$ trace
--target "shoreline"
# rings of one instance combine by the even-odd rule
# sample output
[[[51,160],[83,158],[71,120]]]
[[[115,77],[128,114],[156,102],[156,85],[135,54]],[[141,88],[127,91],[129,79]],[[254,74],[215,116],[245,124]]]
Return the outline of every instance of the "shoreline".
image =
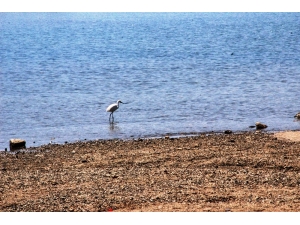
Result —
[[[227,134],[217,133],[205,133],[195,136],[173,138],[172,136],[162,138],[125,140],[116,139],[45,145],[18,152],[0,152],[0,181],[3,185],[0,189],[0,211],[110,211],[195,211],[199,212],[212,211],[222,212],[227,211],[300,211],[300,199],[298,192],[300,185],[300,140],[287,139],[293,137],[300,138],[300,131],[291,131],[271,133],[267,131],[247,132]]]
[[[290,130],[272,130],[260,129],[250,128],[248,130],[222,130],[214,131],[192,132],[186,132],[168,133],[152,135],[151,134],[137,137],[131,136],[133,137],[127,138],[123,138],[101,139],[81,139],[81,140],[58,142],[60,143],[52,142],[47,144],[43,144],[36,146],[25,147],[27,148],[25,149],[20,149],[23,151],[38,148],[49,145],[61,145],[70,144],[83,143],[90,142],[118,140],[125,141],[136,140],[141,139],[145,140],[146,139],[158,139],[167,137],[172,138],[193,137],[203,135],[220,134],[218,135],[226,134],[226,131],[229,131],[233,133],[231,134],[239,134],[255,132],[261,132],[273,134],[278,133],[295,132],[299,131],[300,133],[300,129]],[[8,150],[5,152],[16,152],[20,150],[10,151],[9,150],[9,144],[6,149]],[[0,153],[5,151],[5,149],[0,149]]]

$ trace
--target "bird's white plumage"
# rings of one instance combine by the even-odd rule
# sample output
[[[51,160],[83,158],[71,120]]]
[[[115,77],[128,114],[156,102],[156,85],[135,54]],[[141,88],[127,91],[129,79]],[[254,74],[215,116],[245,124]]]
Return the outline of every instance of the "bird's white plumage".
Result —
[[[106,111],[109,112],[113,112],[119,108],[119,103],[122,103],[122,101],[118,100],[117,103],[112,104],[107,107]]]
[[[108,106],[106,110],[107,112],[111,112],[109,119],[110,122],[111,117],[112,117],[114,121],[113,112],[116,111],[119,107],[119,103],[124,103],[120,100],[118,100],[117,103],[112,104]]]
[[[108,112],[114,112],[117,108],[118,110],[118,105],[114,103],[114,104],[109,105],[107,109],[105,110]]]

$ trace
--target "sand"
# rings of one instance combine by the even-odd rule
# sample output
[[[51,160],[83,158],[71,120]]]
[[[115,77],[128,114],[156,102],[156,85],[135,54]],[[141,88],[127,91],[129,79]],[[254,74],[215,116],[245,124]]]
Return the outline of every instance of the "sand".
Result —
[[[191,211],[203,212],[207,211],[232,212],[242,211],[246,212],[263,211],[287,212],[300,210],[300,131],[271,133],[261,131],[230,134],[221,134],[207,133],[192,137],[127,140],[104,140],[72,143],[61,145],[51,144],[15,153],[5,152],[0,152],[0,211],[24,211],[28,212],[37,211],[149,211]]]
[[[290,141],[296,142],[300,142],[300,132],[298,131],[285,131],[283,132],[279,132],[275,134],[275,137],[279,138],[278,139]]]

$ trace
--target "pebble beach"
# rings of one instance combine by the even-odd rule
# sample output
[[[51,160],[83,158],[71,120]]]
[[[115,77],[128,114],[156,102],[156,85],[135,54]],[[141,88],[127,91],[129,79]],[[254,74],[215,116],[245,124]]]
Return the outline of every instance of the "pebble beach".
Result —
[[[120,211],[129,212],[133,211],[164,212],[256,212],[260,211],[277,212],[296,212],[300,210],[300,198],[299,194],[300,178],[300,131],[273,132],[252,131],[226,134],[210,132],[188,137],[166,137],[152,139],[112,140],[100,140],[60,144],[50,144],[14,152],[0,152],[0,211],[51,212],[78,211],[97,212]]]

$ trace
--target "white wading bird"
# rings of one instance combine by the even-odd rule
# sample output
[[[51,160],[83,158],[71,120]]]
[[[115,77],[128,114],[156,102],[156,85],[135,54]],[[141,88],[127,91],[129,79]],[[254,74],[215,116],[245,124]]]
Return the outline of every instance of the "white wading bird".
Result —
[[[119,103],[121,103],[126,104],[124,103],[120,100],[118,100],[117,103],[112,104],[108,106],[106,110],[108,112],[112,112],[110,113],[109,122],[111,119],[112,116],[112,122],[114,121],[113,112],[117,110],[119,107]]]

